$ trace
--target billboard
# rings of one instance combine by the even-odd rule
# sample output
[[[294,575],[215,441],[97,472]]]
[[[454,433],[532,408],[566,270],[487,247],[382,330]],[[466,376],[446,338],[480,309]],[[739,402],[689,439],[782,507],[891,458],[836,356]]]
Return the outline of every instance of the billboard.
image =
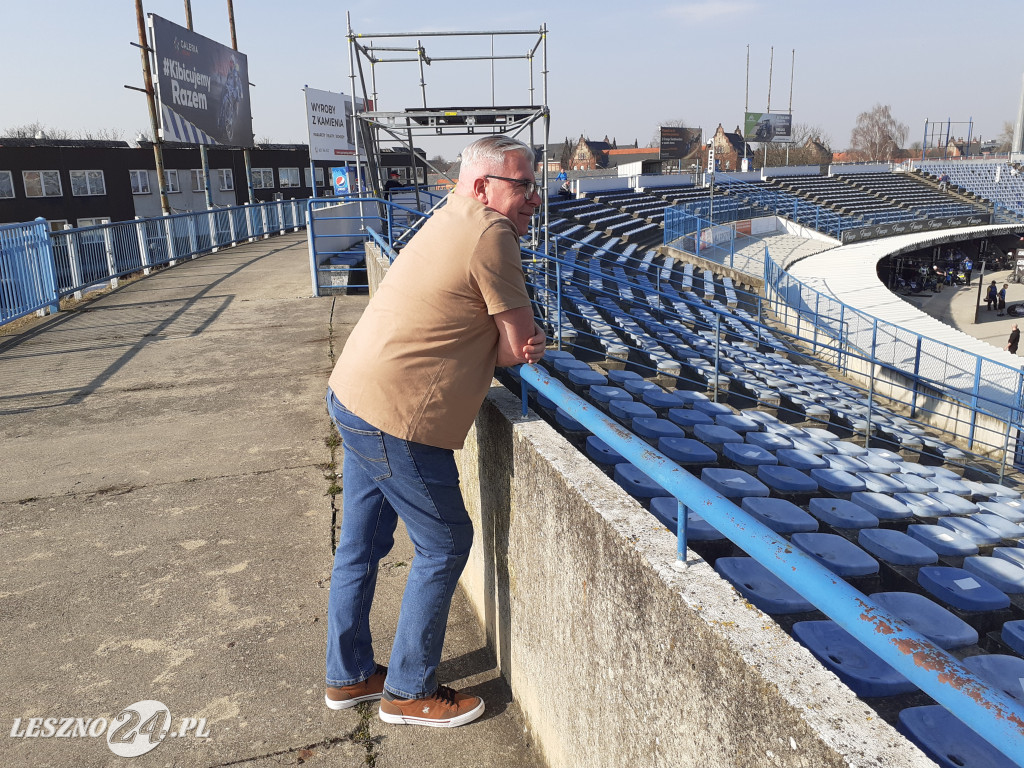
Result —
[[[189,143],[252,147],[253,141],[247,58],[242,54],[155,15],[149,14],[151,37],[155,53],[157,94],[159,101],[161,133],[164,140]]]
[[[309,88],[305,88],[306,116],[311,160],[335,160],[348,157],[355,158],[356,150],[351,98],[343,94]],[[359,156],[365,159],[366,155],[364,147],[360,147]],[[357,109],[362,109],[363,99],[357,99]]]
[[[660,126],[660,160],[683,159],[699,148],[703,131],[699,128],[688,128],[676,126]]]
[[[745,112],[744,140],[762,143],[789,143],[793,142],[792,131],[792,115],[780,113],[757,113]]]

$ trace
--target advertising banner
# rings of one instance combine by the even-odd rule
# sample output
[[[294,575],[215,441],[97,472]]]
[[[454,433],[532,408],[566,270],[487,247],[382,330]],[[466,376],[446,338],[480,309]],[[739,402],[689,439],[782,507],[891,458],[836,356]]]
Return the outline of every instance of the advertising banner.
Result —
[[[978,226],[990,223],[991,215],[986,213],[934,219],[925,219],[894,222],[869,226],[844,229],[841,233],[841,242],[845,244],[905,234],[971,226]]]
[[[149,14],[151,37],[155,51],[157,93],[160,105],[161,131],[164,140],[194,144],[210,144],[252,148],[253,141],[247,60],[245,55],[157,16]]]
[[[306,116],[311,160],[333,160],[350,157],[354,159],[356,152],[351,98],[343,94],[309,88],[305,88]],[[360,147],[360,157],[365,158],[365,149]],[[358,99],[357,108],[362,110],[362,99]]]
[[[689,128],[674,126],[660,126],[660,160],[684,159],[700,147],[702,132],[700,128]]]
[[[745,116],[744,131],[744,140],[762,143],[789,143],[793,142],[792,131],[792,115],[779,113],[756,113],[746,112]]]

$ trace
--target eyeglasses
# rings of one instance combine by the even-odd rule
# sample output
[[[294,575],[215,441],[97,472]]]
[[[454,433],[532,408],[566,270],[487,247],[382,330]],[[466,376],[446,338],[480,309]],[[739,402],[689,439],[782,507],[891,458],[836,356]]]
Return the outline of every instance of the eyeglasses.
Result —
[[[527,200],[533,197],[537,191],[538,187],[537,183],[535,179],[521,179],[492,175],[485,175],[484,178],[502,180],[522,187]]]

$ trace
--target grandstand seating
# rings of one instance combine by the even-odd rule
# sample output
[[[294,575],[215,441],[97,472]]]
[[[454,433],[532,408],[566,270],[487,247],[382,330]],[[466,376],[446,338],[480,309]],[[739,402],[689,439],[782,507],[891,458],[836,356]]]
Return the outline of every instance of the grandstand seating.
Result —
[[[1017,489],[967,478],[979,472],[961,451],[876,401],[868,418],[863,391],[793,353],[780,333],[754,321],[755,299],[721,277],[663,257],[649,249],[588,230],[587,239],[564,249],[560,317],[575,330],[572,347],[549,351],[543,364],[569,387],[703,481],[958,658],[1009,658],[1024,665],[1024,504]],[[688,543],[748,600],[766,612],[880,713],[935,757],[944,747],[944,720],[928,708],[934,703],[692,511],[687,509]],[[675,532],[679,502],[611,449],[533,393],[534,407],[664,525]],[[649,202],[636,195],[618,194],[557,209],[568,223],[578,209],[592,221],[595,209]],[[867,178],[842,184],[858,196],[856,183],[868,190],[876,182]],[[961,736],[978,750],[988,747],[975,736]]]
[[[1020,215],[1024,215],[1024,175],[1018,165],[1000,161],[978,160],[980,161],[925,161],[918,164],[918,172],[930,177],[935,184],[943,174],[948,176],[952,185],[961,190],[1000,204]]]

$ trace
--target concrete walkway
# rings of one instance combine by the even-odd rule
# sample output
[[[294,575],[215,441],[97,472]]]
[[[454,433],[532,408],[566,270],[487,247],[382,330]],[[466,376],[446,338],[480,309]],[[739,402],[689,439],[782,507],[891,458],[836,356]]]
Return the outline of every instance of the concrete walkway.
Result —
[[[322,397],[333,357],[366,303],[363,298],[310,298],[306,238],[300,232],[213,254],[130,283],[53,317],[28,321],[17,333],[0,336],[0,536],[4,546],[0,572],[0,765],[111,766],[127,764],[106,743],[109,732],[126,738],[125,750],[144,746],[147,712],[118,732],[113,718],[138,701],[157,700],[170,711],[172,735],[129,766],[448,766],[467,759],[474,766],[541,766],[524,733],[523,721],[460,591],[455,598],[440,678],[486,697],[488,712],[477,724],[450,730],[387,726],[376,718],[376,705],[332,713],[322,703],[325,611],[330,574],[333,513],[330,428]],[[403,531],[382,570],[373,620],[380,659],[386,662],[412,549]],[[95,738],[68,720],[70,738],[47,737],[48,726],[29,718],[92,718]],[[206,738],[179,734],[184,718],[205,718]]]

